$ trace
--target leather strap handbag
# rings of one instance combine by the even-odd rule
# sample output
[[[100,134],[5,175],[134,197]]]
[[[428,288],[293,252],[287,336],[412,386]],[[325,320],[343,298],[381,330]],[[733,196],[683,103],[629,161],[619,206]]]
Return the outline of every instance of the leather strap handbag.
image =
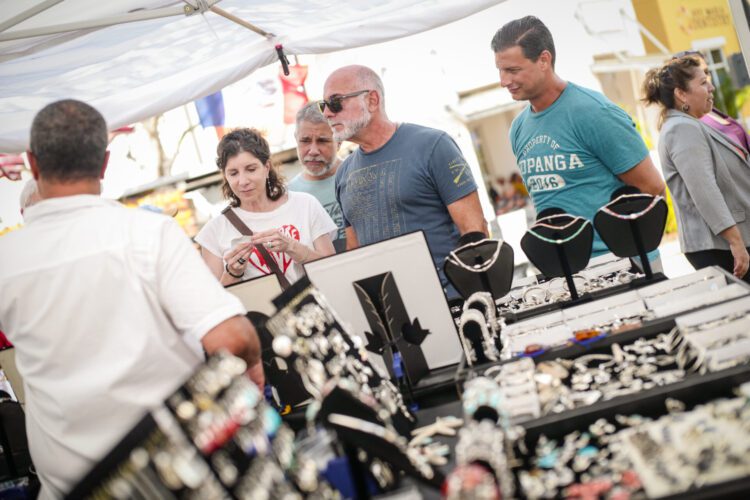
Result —
[[[282,272],[274,258],[269,253],[263,245],[256,245],[255,247],[263,258],[269,268],[276,276],[283,290],[285,290],[290,287],[290,283],[283,272]],[[242,235],[251,236],[255,233],[245,224],[233,210],[231,206],[229,206],[221,212]]]

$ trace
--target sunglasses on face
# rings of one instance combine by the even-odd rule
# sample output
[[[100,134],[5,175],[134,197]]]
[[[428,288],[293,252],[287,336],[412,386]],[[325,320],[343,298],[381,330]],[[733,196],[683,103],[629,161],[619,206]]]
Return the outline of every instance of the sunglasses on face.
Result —
[[[318,101],[318,105],[321,113],[324,113],[326,106],[329,108],[332,113],[339,113],[343,108],[342,101],[348,98],[358,96],[371,91],[369,90],[361,90],[350,93],[341,95],[335,95],[330,96],[327,100]]]

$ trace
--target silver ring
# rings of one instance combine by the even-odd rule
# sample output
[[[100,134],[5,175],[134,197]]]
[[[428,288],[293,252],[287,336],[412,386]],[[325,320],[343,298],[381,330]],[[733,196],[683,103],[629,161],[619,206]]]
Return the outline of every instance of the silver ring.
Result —
[[[236,261],[241,265],[244,265],[246,263],[246,259],[245,259],[241,257]]]

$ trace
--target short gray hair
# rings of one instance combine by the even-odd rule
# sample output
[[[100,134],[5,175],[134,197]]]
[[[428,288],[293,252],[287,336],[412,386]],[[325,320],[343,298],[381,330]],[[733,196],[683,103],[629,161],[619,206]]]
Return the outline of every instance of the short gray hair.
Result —
[[[369,90],[376,90],[380,96],[380,109],[384,111],[385,101],[385,94],[383,82],[379,75],[371,69],[365,66],[356,66],[355,76],[362,90],[368,89]]]
[[[314,124],[324,123],[328,126],[328,121],[325,116],[321,113],[317,102],[310,102],[301,108],[296,115],[296,124],[295,137],[302,122],[308,122]]]

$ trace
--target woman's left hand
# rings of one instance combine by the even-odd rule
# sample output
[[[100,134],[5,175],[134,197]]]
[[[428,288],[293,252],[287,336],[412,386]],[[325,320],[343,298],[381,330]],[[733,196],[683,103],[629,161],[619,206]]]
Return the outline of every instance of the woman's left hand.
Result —
[[[750,257],[744,243],[734,245],[730,245],[730,249],[733,256],[734,265],[733,268],[733,273],[737,278],[742,279],[747,273],[750,266]]]
[[[258,245],[262,245],[270,251],[275,252],[289,252],[296,241],[282,234],[281,229],[272,229],[266,231],[258,232],[253,235],[253,244]]]

